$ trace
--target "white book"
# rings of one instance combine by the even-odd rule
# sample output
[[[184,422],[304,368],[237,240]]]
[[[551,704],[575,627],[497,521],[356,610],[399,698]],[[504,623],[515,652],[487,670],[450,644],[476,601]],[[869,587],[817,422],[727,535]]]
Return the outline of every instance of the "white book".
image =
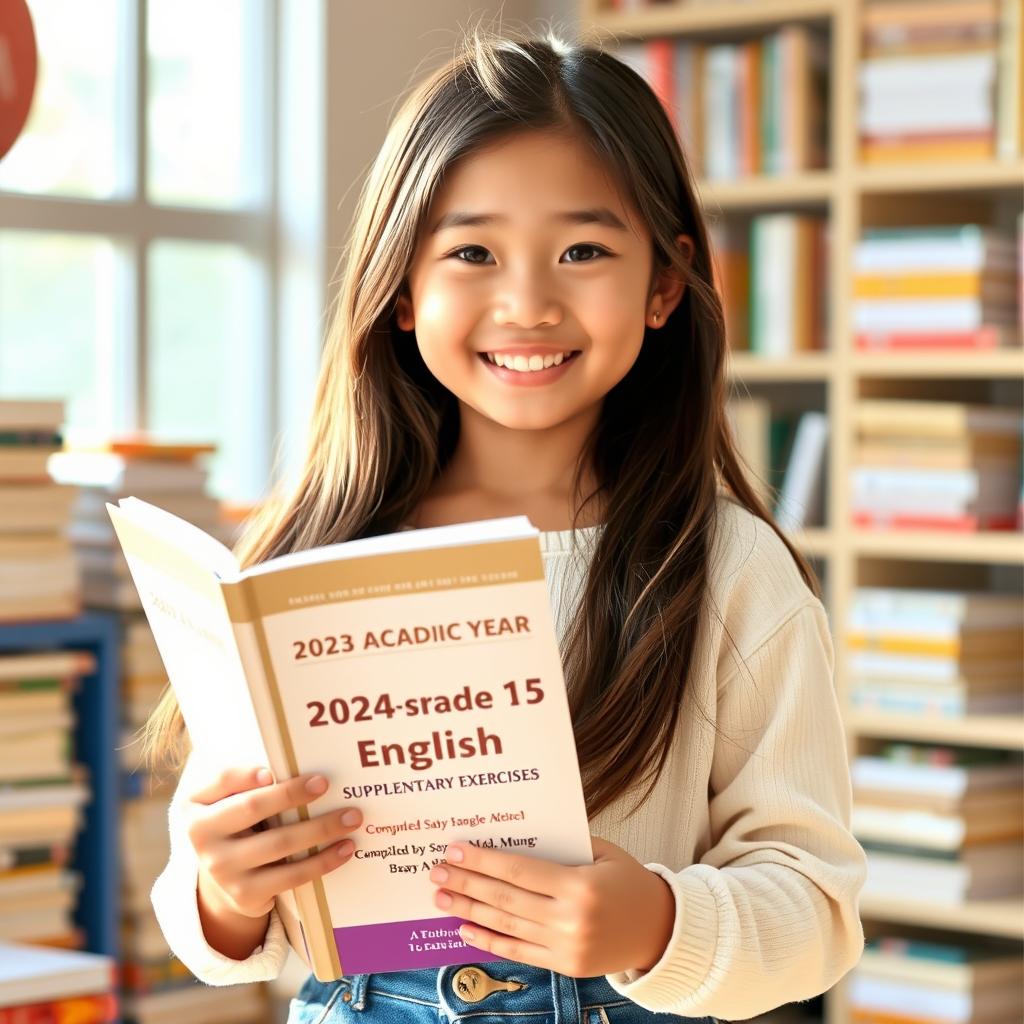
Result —
[[[972,299],[939,299],[908,301],[892,300],[862,300],[855,302],[853,321],[857,332],[880,331],[960,331],[975,330],[987,324],[1006,325],[1013,323],[1016,311],[1011,304],[998,305],[985,303]]]
[[[937,765],[922,763],[897,762],[887,758],[870,755],[862,755],[855,758],[851,768],[851,780],[855,789],[881,789],[960,798],[970,792],[1019,786],[1024,780],[1024,772],[1020,765]]]
[[[862,88],[872,94],[916,94],[965,89],[995,82],[997,71],[997,56],[994,50],[948,55],[925,55],[876,57],[863,60],[858,67],[858,77]]]
[[[704,113],[703,121],[705,138],[704,152],[706,177],[710,179],[728,179],[737,176],[739,170],[737,136],[738,124],[736,105],[736,89],[738,49],[734,44],[722,43],[709,46],[705,52]]]
[[[987,89],[975,92],[951,96],[949,102],[937,103],[934,96],[918,95],[894,101],[890,98],[873,98],[862,104],[859,116],[859,125],[862,131],[869,134],[921,134],[960,131],[983,131],[991,128],[994,120],[993,104]]]
[[[117,965],[113,958],[98,954],[37,946],[27,946],[0,942],[0,1008],[19,1006],[65,998],[110,992],[114,990]]]
[[[592,844],[538,532],[524,516],[393,533],[284,555],[242,570],[230,550],[190,524],[145,502],[129,497],[109,510],[200,765],[214,775],[232,765],[267,765],[278,781],[312,772],[325,775],[331,788],[309,809],[280,815],[284,823],[357,805],[365,820],[353,839],[363,855],[277,899],[291,944],[322,981],[349,973],[383,972],[496,959],[460,940],[457,919],[438,909],[423,878],[442,859],[446,844],[457,840],[575,865],[592,864]],[[437,935],[413,941],[423,928]]]
[[[784,531],[798,530],[819,519],[822,507],[823,475],[828,434],[828,418],[823,412],[809,411],[802,414],[797,426],[775,513],[778,524]]]

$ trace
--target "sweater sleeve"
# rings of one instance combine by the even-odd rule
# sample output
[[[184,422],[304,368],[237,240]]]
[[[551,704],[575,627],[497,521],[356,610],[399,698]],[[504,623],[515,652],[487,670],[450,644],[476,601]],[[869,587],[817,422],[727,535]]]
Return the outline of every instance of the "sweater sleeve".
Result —
[[[675,896],[675,920],[670,942],[659,961],[647,972],[632,970],[606,975],[611,987],[647,1009],[695,1017],[711,1015],[724,1020],[747,1019],[787,1003],[809,999],[829,989],[857,963],[865,943],[857,905],[867,870],[865,853],[849,830],[852,795],[844,732],[833,684],[834,654],[825,611],[816,598],[789,612],[728,680],[718,685],[718,727],[709,790],[711,846],[698,862],[676,872],[658,863],[644,865],[664,878]]]
[[[151,900],[158,923],[171,950],[196,978],[209,985],[222,986],[275,979],[281,973],[289,948],[283,924],[276,909],[272,909],[267,932],[262,944],[245,960],[234,960],[213,949],[206,941],[199,915],[197,896],[199,861],[187,832],[188,824],[186,812],[188,795],[194,788],[192,777],[195,771],[194,755],[190,754],[169,807],[170,855],[166,867],[156,880],[151,892]]]

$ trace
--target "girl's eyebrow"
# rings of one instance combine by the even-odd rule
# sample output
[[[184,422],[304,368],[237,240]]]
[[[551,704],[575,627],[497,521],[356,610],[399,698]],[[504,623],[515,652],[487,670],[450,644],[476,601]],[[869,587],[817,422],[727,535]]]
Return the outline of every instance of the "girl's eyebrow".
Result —
[[[616,230],[627,231],[626,226],[616,214],[606,207],[596,207],[587,209],[561,212],[553,216],[552,220],[573,224],[599,224]],[[498,222],[505,222],[509,219],[502,215],[491,213],[473,213],[461,211],[454,211],[443,215],[430,231],[431,236],[448,227],[483,226]]]

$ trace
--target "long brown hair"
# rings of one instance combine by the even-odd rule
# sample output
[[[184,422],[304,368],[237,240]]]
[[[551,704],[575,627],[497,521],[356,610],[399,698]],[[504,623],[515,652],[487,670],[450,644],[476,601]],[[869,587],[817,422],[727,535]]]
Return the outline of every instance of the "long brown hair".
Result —
[[[624,379],[606,396],[598,423],[576,468],[592,465],[604,516],[579,606],[564,641],[563,660],[588,813],[592,818],[628,789],[646,782],[652,789],[669,753],[706,597],[717,498],[722,489],[777,531],[814,595],[821,594],[812,568],[781,532],[743,473],[726,419],[725,335],[722,308],[713,284],[708,237],[683,153],[663,107],[644,79],[596,43],[569,44],[549,29],[542,38],[476,29],[469,31],[458,54],[414,89],[398,111],[360,195],[338,297],[323,353],[303,470],[292,490],[263,505],[236,549],[243,566],[285,553],[392,531],[409,520],[451,456],[458,437],[458,407],[395,323],[395,304],[413,259],[415,242],[446,167],[509,133],[536,130],[569,132],[586,143],[623,186],[652,233],[657,268],[674,268],[686,281],[685,294],[660,331],[648,331],[637,360]],[[185,749],[180,711],[168,690],[146,728],[150,757]],[[695,244],[689,263],[673,240],[682,232]]]

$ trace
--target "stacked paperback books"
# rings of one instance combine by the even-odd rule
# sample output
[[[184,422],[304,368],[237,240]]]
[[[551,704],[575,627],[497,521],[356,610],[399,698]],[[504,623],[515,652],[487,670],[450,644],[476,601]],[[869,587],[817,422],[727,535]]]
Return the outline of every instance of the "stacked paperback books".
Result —
[[[935,529],[955,531],[1015,530],[1021,485],[1021,414],[1017,409],[946,402],[879,399],[858,401],[854,409],[854,423],[857,435],[851,484],[852,519],[857,526],[879,529]]]
[[[854,710],[951,718],[982,714],[1024,714],[1020,658],[1024,642],[1024,599],[1012,594],[861,587],[855,592],[847,636],[850,704]]]
[[[215,449],[213,445],[185,445],[163,444],[143,439],[114,440],[100,450],[62,452],[50,459],[50,471],[58,481],[79,488],[69,533],[82,569],[84,601],[89,607],[141,611],[139,599],[105,511],[105,503],[130,494],[147,497],[217,536],[222,534],[218,501],[206,493],[208,469],[201,460]]]
[[[57,401],[0,401],[0,622],[69,618],[79,613],[81,602],[79,571],[67,535],[76,488],[55,483],[48,473],[48,459],[62,447],[63,402]]]
[[[1012,234],[979,224],[904,228],[872,228],[865,231],[854,253],[854,318],[856,345],[860,350],[985,350],[1019,346],[1021,266],[1018,256],[1019,243]]]
[[[619,44],[614,54],[643,76],[661,100],[695,171],[710,179],[727,179],[751,175],[776,175],[824,167],[827,149],[828,57],[827,37],[805,25],[793,24],[770,34],[740,42],[710,42],[661,38]]]
[[[746,224],[722,221],[711,227],[716,283],[724,305],[728,343],[732,351],[748,351],[759,356],[780,358],[808,351],[827,349],[828,325],[828,225],[824,217],[780,212],[755,216]]]
[[[46,949],[0,941],[0,1024],[114,1024],[119,1019],[118,1002],[115,992],[116,970],[113,960],[106,956],[78,951]]]
[[[966,937],[953,941],[937,941],[887,934],[867,939],[863,955],[850,977],[850,1017],[857,1024],[935,1024],[969,1022],[1015,1023],[1024,1018],[1024,968],[1018,952],[1009,942]]]
[[[966,0],[956,3],[923,3],[918,0],[873,0],[863,6],[864,51],[859,73],[861,158],[866,163],[984,160],[997,156],[1015,159],[1022,146],[1022,33],[1020,0]]]
[[[1003,750],[889,742],[882,745],[877,753],[856,758],[851,769],[854,801],[850,827],[868,855],[868,875],[863,895],[953,906],[965,903],[1019,896],[1024,889],[1024,811],[1020,797],[1024,774],[1019,753]]]
[[[71,919],[82,877],[72,868],[74,844],[82,825],[82,808],[91,795],[84,769],[73,762],[73,696],[82,678],[95,670],[95,659],[90,653],[71,650],[0,655],[0,939],[75,947],[82,939]]]

